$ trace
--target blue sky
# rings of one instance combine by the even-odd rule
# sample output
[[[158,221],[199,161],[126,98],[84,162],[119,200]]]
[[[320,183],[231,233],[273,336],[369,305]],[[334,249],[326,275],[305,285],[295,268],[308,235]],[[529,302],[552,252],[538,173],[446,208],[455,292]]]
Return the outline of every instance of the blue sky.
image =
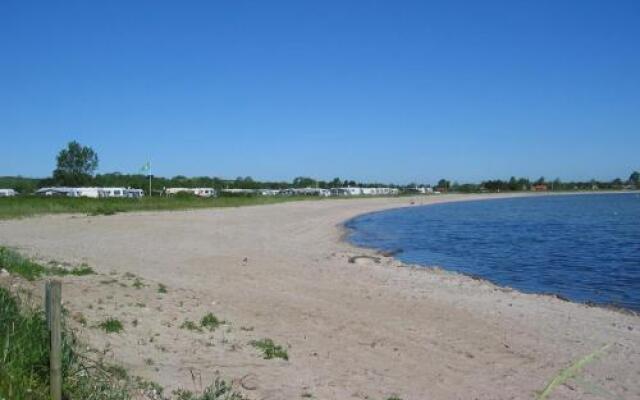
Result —
[[[288,179],[302,175],[325,179],[336,177],[370,181],[433,182],[442,177],[463,182],[517,176],[575,179],[626,177],[640,165],[640,1],[470,1],[466,2],[386,1],[197,2],[125,1],[38,2],[5,0],[0,3],[0,133],[3,145],[0,175],[47,176],[53,169],[56,152],[73,138],[98,150],[101,172],[136,172],[149,157],[156,175],[252,176],[258,179]]]

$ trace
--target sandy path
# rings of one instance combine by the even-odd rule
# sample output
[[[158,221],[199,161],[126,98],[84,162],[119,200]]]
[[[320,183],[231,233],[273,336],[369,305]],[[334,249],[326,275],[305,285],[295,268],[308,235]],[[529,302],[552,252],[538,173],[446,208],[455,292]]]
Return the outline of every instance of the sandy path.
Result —
[[[64,297],[71,312],[84,314],[89,324],[82,331],[85,339],[136,373],[171,388],[199,389],[217,374],[243,384],[247,396],[258,399],[295,399],[307,394],[319,399],[384,399],[395,394],[404,399],[530,399],[563,367],[606,344],[612,345],[601,358],[586,367],[580,378],[588,383],[571,382],[557,388],[551,399],[640,398],[640,318],[616,312],[569,303],[546,296],[526,295],[452,273],[414,268],[398,268],[399,262],[384,256],[379,264],[369,261],[348,263],[349,256],[374,253],[341,242],[340,222],[361,213],[410,204],[407,198],[285,203],[279,205],[177,212],[125,214],[99,217],[75,216],[50,216],[0,222],[0,244],[14,246],[41,259],[88,263],[102,275],[66,279]],[[266,336],[288,347],[289,361],[263,359],[247,342]],[[185,319],[197,321],[209,310],[230,323],[212,333],[193,332],[178,328]],[[125,333],[107,336],[92,326],[109,315],[125,321]],[[417,204],[471,199],[479,196],[448,196],[418,198]],[[133,279],[125,273],[140,275],[146,286],[138,289],[131,286]],[[167,294],[157,293],[157,283],[168,285]]]

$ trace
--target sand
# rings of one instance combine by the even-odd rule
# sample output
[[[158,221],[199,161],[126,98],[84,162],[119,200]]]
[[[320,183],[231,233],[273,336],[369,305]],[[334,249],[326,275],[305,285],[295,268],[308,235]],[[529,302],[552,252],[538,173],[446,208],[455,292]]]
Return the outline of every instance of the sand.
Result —
[[[170,391],[180,387],[197,391],[217,376],[230,380],[251,399],[293,399],[311,396],[318,399],[386,399],[394,395],[404,399],[532,399],[562,368],[608,344],[607,350],[573,379],[555,389],[550,399],[640,399],[640,317],[568,302],[549,296],[527,294],[435,268],[416,268],[343,242],[342,222],[358,214],[396,207],[499,196],[446,195],[412,199],[400,198],[313,201],[251,207],[174,212],[125,213],[109,216],[56,215],[0,222],[0,242],[44,261],[88,263],[99,275],[63,278],[63,299],[74,320],[86,319],[86,327],[74,321],[82,339],[102,353],[108,362],[120,363],[132,373],[160,383]],[[248,342],[267,337],[287,348],[289,360],[265,360]],[[213,332],[198,332],[179,328],[185,320],[197,321],[210,311],[227,323]],[[121,334],[105,334],[95,325],[109,316],[121,319],[126,327]],[[5,284],[28,285],[11,278],[3,278]],[[380,257],[379,262],[370,258],[349,259],[361,255]],[[166,285],[168,293],[158,293],[158,283]],[[145,285],[136,289],[133,274]]]

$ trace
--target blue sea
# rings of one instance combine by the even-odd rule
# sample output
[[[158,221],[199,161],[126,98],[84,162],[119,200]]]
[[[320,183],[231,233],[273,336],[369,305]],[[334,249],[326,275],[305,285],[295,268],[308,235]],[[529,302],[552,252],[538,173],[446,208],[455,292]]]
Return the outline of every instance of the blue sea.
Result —
[[[635,193],[547,196],[470,201],[403,208],[360,216],[347,222],[347,227],[351,228],[350,241],[356,245],[388,251],[398,251],[395,257],[404,262],[443,268],[486,279],[500,285],[512,287],[524,292],[556,294],[574,301],[619,306],[640,312],[640,194]]]

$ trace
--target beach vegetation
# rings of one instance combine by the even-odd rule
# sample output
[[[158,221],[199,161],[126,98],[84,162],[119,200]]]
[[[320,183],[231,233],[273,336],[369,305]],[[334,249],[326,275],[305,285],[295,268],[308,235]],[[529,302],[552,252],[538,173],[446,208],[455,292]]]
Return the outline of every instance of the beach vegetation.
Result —
[[[92,216],[103,215],[112,215],[116,213],[143,211],[170,211],[209,208],[238,207],[257,205],[264,205],[295,201],[318,199],[311,196],[224,196],[213,198],[204,198],[192,196],[188,197],[145,197],[136,199],[130,198],[97,198],[75,197],[44,197],[26,195],[28,196],[0,197],[0,219],[20,218],[45,214],[58,214],[62,213],[83,214]]]
[[[117,319],[113,318],[108,318],[97,325],[107,333],[119,333],[124,330],[124,327],[121,321]]]
[[[85,264],[71,268],[65,268],[57,265],[51,266],[46,266],[32,260],[9,248],[0,246],[0,267],[10,273],[18,275],[30,281],[46,276],[63,276],[70,275],[81,276],[95,273],[92,268]]]
[[[273,340],[268,338],[263,339],[251,341],[250,344],[254,347],[258,349],[262,352],[264,359],[280,358],[288,361],[288,354],[286,350],[282,346],[275,344]]]
[[[241,393],[234,391],[231,385],[225,381],[217,378],[214,383],[204,389],[201,393],[197,394],[191,391],[183,389],[178,389],[173,391],[176,400],[247,400]]]
[[[225,321],[221,320],[218,319],[215,315],[211,313],[208,313],[201,319],[200,324],[201,327],[210,330],[208,331],[213,331],[220,326],[220,325],[225,323]]]
[[[167,286],[161,283],[158,284],[158,290],[157,288],[158,293],[160,293],[164,294],[168,293]]]
[[[4,288],[0,286],[0,341],[3,345],[0,351],[0,398],[9,400],[18,399],[44,400],[50,398],[48,383],[49,375],[49,336],[43,312],[38,311]],[[129,399],[127,389],[120,382],[119,376],[114,375],[114,370],[97,362],[92,361],[77,351],[78,346],[75,338],[63,324],[62,349],[63,397],[75,399],[91,399],[122,400]]]
[[[192,331],[202,332],[202,329],[194,322],[190,320],[186,320],[181,324],[180,328]]]

